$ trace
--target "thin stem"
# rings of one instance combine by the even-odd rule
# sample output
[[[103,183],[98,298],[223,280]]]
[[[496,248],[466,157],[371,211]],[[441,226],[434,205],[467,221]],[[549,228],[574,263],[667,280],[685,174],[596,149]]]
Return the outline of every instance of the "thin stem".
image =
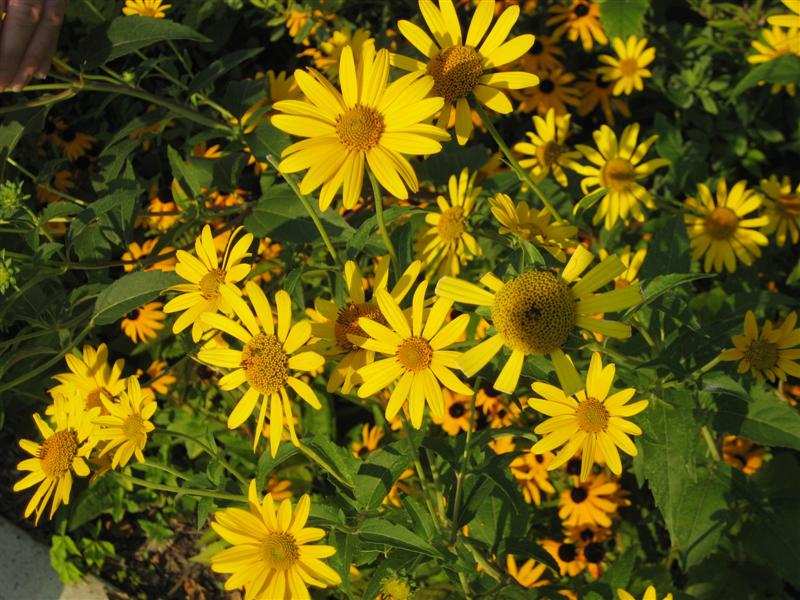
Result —
[[[130,467],[141,469],[154,469],[171,475],[179,479],[186,481],[190,481],[192,478],[176,470],[161,464],[150,462],[145,462],[143,463],[132,463]]]
[[[250,481],[246,478],[236,469],[226,461],[220,457],[219,453],[214,452],[213,449],[208,446],[196,437],[180,432],[157,428],[154,432],[187,440],[197,444],[210,456],[218,462],[244,485],[248,485]]]
[[[470,403],[468,423],[469,423],[466,435],[464,448],[458,470],[456,473],[456,488],[453,506],[453,511],[451,541],[455,541],[457,535],[461,504],[461,499],[463,488],[463,480],[467,470],[469,453],[474,421],[475,406],[477,391],[480,387],[479,377],[475,385],[475,390],[470,399]]]
[[[469,584],[466,577],[465,573],[463,571],[459,571],[458,575],[460,584],[461,584],[464,596],[467,600],[472,600],[473,596],[469,588]]]
[[[246,503],[247,499],[243,496],[208,490],[183,487],[154,483],[135,477],[120,473],[115,473],[116,477],[126,482],[146,488],[158,491],[162,491],[188,495],[234,501]]]
[[[58,196],[81,207],[87,206],[87,202],[59,191],[48,184],[45,184],[37,181],[36,175],[29,171],[10,157],[5,158],[8,163],[30,179],[33,183]]]
[[[531,178],[527,171],[523,169],[512,152],[490,120],[482,106],[476,102],[475,107],[476,111],[479,115],[490,134],[512,168],[516,173],[519,179],[527,185],[533,191],[557,222],[562,222],[563,220],[535,182]]]
[[[190,66],[183,55],[179,52],[177,48],[171,40],[166,40],[169,46],[180,62],[184,68],[188,75],[193,76],[192,71]]]
[[[707,426],[703,425],[701,429],[702,434],[707,445],[710,453],[713,459],[717,462],[721,461],[721,457],[715,441],[712,436]]]
[[[405,432],[405,435],[416,471],[419,478],[426,506],[434,521],[437,525],[437,530],[441,525],[441,515],[435,509],[431,499],[429,484],[422,467],[417,449],[412,441],[411,426],[406,418],[402,418],[403,427]]]
[[[397,254],[389,235],[386,227],[383,210],[383,199],[381,189],[376,177],[372,172],[368,170],[369,176],[373,191],[377,221],[380,233],[389,254],[394,270],[395,277],[398,281],[400,277],[400,266]]]

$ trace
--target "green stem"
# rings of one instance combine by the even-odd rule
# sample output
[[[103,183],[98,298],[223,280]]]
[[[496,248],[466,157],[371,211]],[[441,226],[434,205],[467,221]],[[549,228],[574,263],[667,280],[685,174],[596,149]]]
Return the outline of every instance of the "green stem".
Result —
[[[721,461],[721,457],[715,441],[712,436],[707,426],[703,425],[701,428],[701,431],[707,445],[710,453],[713,459],[717,462]]]
[[[477,391],[480,387],[480,377],[475,384],[475,390],[470,399],[469,417],[468,420],[469,425],[467,429],[464,448],[458,470],[456,473],[456,487],[453,508],[452,526],[451,541],[455,541],[458,530],[458,525],[460,514],[463,485],[463,481],[468,465],[468,459],[473,428],[476,398]]]
[[[246,478],[228,462],[221,458],[219,454],[196,437],[180,432],[159,428],[153,432],[175,437],[193,442],[200,446],[210,457],[217,461],[238,480],[245,485],[249,485],[249,480]]]
[[[41,183],[37,181],[37,177],[31,172],[10,157],[6,157],[6,161],[28,178],[35,184],[60,197],[81,207],[86,207],[87,203],[84,201],[59,191],[48,184]]]
[[[475,108],[491,136],[520,180],[526,184],[536,195],[551,214],[557,223],[564,221],[543,193],[540,188],[532,179],[529,174],[519,163],[508,146],[502,138],[483,108],[479,103],[475,103]]]
[[[369,169],[368,171],[369,176],[373,191],[377,221],[380,233],[389,254],[394,270],[396,280],[400,279],[400,266],[397,254],[389,235],[386,227],[383,210],[383,199],[381,189],[376,177]]]
[[[317,464],[343,486],[348,489],[352,489],[351,485],[337,473],[330,468],[327,462],[322,459],[317,453],[304,446],[300,446],[299,449],[302,454]]]
[[[143,463],[133,463],[129,466],[133,468],[144,469],[154,469],[158,471],[164,472],[184,481],[190,481],[192,478],[176,470],[161,464],[150,462],[145,462]]]
[[[442,516],[436,511],[432,502],[429,484],[423,470],[417,449],[412,441],[411,426],[407,419],[403,416],[402,421],[405,435],[416,471],[419,478],[426,506],[433,519],[437,526],[437,530],[441,528],[441,520]]]
[[[115,473],[116,477],[129,483],[153,490],[160,491],[171,492],[177,494],[189,495],[201,497],[207,497],[222,500],[228,500],[246,503],[247,499],[243,496],[202,489],[198,489],[153,483],[139,478],[120,473]]]
[[[717,365],[721,360],[719,355],[718,355],[710,361],[696,372],[694,376],[696,378],[704,374],[709,371]]]

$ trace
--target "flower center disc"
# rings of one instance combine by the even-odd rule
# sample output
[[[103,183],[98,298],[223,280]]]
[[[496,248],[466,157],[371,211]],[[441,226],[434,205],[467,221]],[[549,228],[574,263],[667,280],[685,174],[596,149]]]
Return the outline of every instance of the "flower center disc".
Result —
[[[262,549],[264,558],[268,566],[273,569],[285,571],[292,567],[299,557],[299,550],[294,536],[285,532],[274,532],[267,535],[262,542]]]
[[[397,349],[397,358],[401,365],[406,371],[415,372],[419,372],[428,368],[432,360],[433,354],[433,350],[428,341],[421,337],[413,336],[404,340]]]
[[[459,418],[465,414],[466,410],[463,404],[458,401],[450,406],[448,411],[450,416],[455,419]]]
[[[717,207],[705,218],[705,226],[706,230],[711,237],[715,239],[724,240],[730,238],[737,229],[739,220],[735,212],[726,207]]]
[[[595,433],[606,430],[610,416],[604,405],[600,402],[592,398],[590,398],[579,403],[576,412],[576,416],[579,428],[588,433]]]
[[[539,88],[540,92],[546,94],[552,93],[555,89],[555,84],[551,79],[547,78],[540,79]]]
[[[621,61],[619,67],[621,72],[623,76],[631,76],[636,74],[639,68],[638,63],[635,58],[629,58]]]
[[[287,370],[288,358],[280,342],[275,335],[259,334],[246,343],[242,353],[241,365],[245,372],[246,379],[250,385],[260,392],[266,395],[277,392],[285,383],[287,376]]]
[[[122,425],[122,431],[126,438],[131,439],[136,439],[145,433],[144,428],[144,421],[139,414],[133,414],[126,418]]]
[[[383,117],[378,111],[370,107],[358,104],[336,118],[336,132],[341,143],[350,150],[365,151],[377,145],[385,128]]]
[[[209,300],[217,298],[219,294],[219,286],[225,281],[225,272],[219,269],[216,269],[209,272],[201,278],[199,285],[201,293],[204,299]]]
[[[576,316],[574,299],[566,283],[549,271],[530,270],[516,277],[505,284],[503,288],[496,293],[494,303],[491,309],[494,325],[502,335],[507,345],[526,354],[545,354],[560,348],[565,342],[575,323]]]
[[[430,60],[426,72],[434,78],[433,94],[445,98],[445,104],[450,104],[470,93],[478,83],[483,71],[482,58],[473,47],[458,45],[460,46],[451,46],[442,50]]]
[[[78,440],[76,432],[71,429],[57,431],[42,443],[39,455],[43,472],[50,478],[56,479],[68,472],[77,453],[78,447]]]
[[[563,150],[562,146],[558,143],[554,141],[550,141],[540,148],[540,160],[544,166],[549,167],[556,163]]]
[[[358,319],[364,317],[377,322],[383,325],[387,325],[386,321],[377,305],[366,303],[355,304],[349,302],[346,306],[340,309],[334,327],[334,333],[337,345],[344,350],[348,352],[360,349],[348,339],[348,335],[354,335],[366,338],[370,336],[358,325]]]
[[[605,187],[617,191],[623,191],[628,189],[635,178],[635,167],[626,159],[615,158],[608,161],[601,170],[601,178]]]
[[[800,195],[787,195],[779,198],[775,203],[779,211],[788,218],[795,218],[800,217]]]
[[[777,363],[778,357],[778,348],[776,344],[760,340],[754,340],[745,353],[745,358],[750,361],[751,365],[757,369],[766,369],[774,367]]]
[[[458,206],[445,210],[441,215],[437,227],[440,238],[446,243],[454,242],[460,238],[464,231],[464,212],[462,207]]]

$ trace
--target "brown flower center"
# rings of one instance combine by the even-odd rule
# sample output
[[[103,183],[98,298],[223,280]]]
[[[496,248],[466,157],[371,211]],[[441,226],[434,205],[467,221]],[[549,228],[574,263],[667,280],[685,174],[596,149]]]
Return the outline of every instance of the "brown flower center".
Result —
[[[445,104],[450,104],[470,93],[478,83],[483,72],[482,59],[479,53],[473,47],[457,45],[443,49],[429,61],[426,72],[434,78],[433,94],[445,98]]]
[[[549,167],[557,163],[559,156],[563,153],[564,149],[562,145],[555,141],[550,141],[540,148],[540,160],[545,167]]]
[[[277,392],[284,384],[287,378],[287,372],[288,358],[278,338],[274,335],[259,334],[246,343],[243,349],[241,363],[248,383],[259,392],[267,395]]]
[[[366,151],[377,145],[385,128],[383,116],[373,108],[357,104],[336,118],[336,132],[341,143],[349,150]]]
[[[210,271],[202,277],[199,283],[200,290],[203,298],[209,300],[217,298],[219,294],[219,287],[225,280],[226,272],[220,269],[216,269],[211,271]]]
[[[593,398],[589,398],[580,402],[576,411],[576,416],[579,428],[588,433],[597,433],[606,429],[610,416],[608,411],[602,403]]]
[[[760,340],[753,340],[744,354],[744,358],[749,361],[754,368],[759,369],[768,369],[773,367],[777,364],[779,351],[776,344],[758,339]]]
[[[705,229],[712,238],[719,240],[724,240],[729,239],[738,228],[739,219],[734,211],[726,207],[717,207],[706,216],[705,223]]]
[[[293,535],[285,532],[273,532],[268,534],[262,541],[261,545],[262,547],[263,557],[269,568],[284,571],[289,569],[298,561],[300,554],[296,539]]]
[[[796,218],[800,217],[800,195],[794,194],[783,196],[775,201],[775,205],[779,212],[786,218]]]
[[[42,443],[39,455],[43,472],[50,478],[57,479],[61,477],[69,471],[78,449],[78,442],[77,433],[72,429],[56,431]]]
[[[427,340],[421,337],[413,336],[404,340],[397,349],[397,358],[401,365],[406,371],[415,372],[419,372],[428,368],[431,363],[433,356],[433,349]]]
[[[377,305],[368,303],[348,303],[346,306],[340,309],[334,326],[334,333],[337,345],[342,349],[348,352],[360,349],[348,339],[348,335],[354,335],[365,338],[369,337],[359,325],[358,320],[362,317],[375,321],[383,325],[387,325],[386,321]]]
[[[601,171],[601,179],[605,188],[617,191],[625,191],[630,187],[635,178],[635,168],[628,159],[614,158],[606,162]]]
[[[633,58],[628,58],[621,61],[619,65],[620,70],[623,76],[632,76],[636,74],[639,68],[637,60]]]
[[[443,242],[448,243],[455,242],[460,238],[464,231],[464,212],[462,207],[458,206],[454,206],[441,213],[437,228],[439,236]]]

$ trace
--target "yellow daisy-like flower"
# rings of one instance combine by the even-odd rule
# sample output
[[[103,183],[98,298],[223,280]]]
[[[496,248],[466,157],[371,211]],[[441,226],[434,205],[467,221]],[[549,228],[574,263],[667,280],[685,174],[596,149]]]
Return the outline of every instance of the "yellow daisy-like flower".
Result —
[[[176,273],[189,283],[172,286],[167,290],[181,292],[178,296],[169,301],[164,307],[164,313],[182,312],[173,325],[172,332],[178,334],[192,324],[192,339],[197,342],[207,328],[200,316],[205,313],[215,313],[219,311],[230,315],[231,307],[220,292],[225,288],[237,296],[241,294],[235,284],[245,278],[250,271],[251,265],[240,262],[249,255],[248,250],[253,240],[253,235],[249,233],[245,234],[235,244],[233,243],[242,228],[238,228],[229,238],[221,263],[218,258],[210,227],[205,224],[200,237],[196,238],[195,247],[196,257],[183,250],[177,250],[178,263],[175,268]]]
[[[777,245],[783,247],[789,237],[792,244],[797,244],[800,239],[800,182],[796,187],[793,193],[789,176],[785,176],[779,181],[777,176],[773,175],[768,179],[761,179],[761,187],[767,197],[764,201],[764,213],[768,220],[762,231],[766,236],[774,233]]]
[[[579,92],[573,85],[575,74],[564,72],[560,67],[552,70],[541,71],[539,85],[535,87],[511,92],[512,97],[519,102],[518,111],[527,113],[536,110],[539,115],[545,115],[551,108],[555,110],[556,115],[562,115],[568,112],[567,105],[575,106],[579,104]]]
[[[653,76],[651,72],[647,67],[655,58],[656,51],[654,47],[647,48],[648,38],[639,38],[632,34],[625,42],[619,37],[612,39],[612,46],[617,55],[617,58],[607,55],[600,55],[598,60],[608,66],[600,67],[596,70],[607,82],[614,82],[613,95],[630,95],[635,90],[640,91],[644,89],[643,79]]]
[[[797,18],[793,29],[786,30],[776,26],[769,28],[762,29],[761,34],[764,41],[754,40],[751,44],[756,53],[748,56],[747,61],[751,64],[761,64],[789,54],[800,55],[800,18]],[[782,90],[785,84],[773,83],[771,89],[771,93],[776,94]],[[787,92],[794,97],[796,91],[796,84],[786,84]]]
[[[613,89],[610,83],[603,80],[602,75],[596,70],[580,72],[583,79],[577,81],[575,85],[581,93],[581,98],[577,113],[581,116],[589,115],[600,104],[607,124],[613,127],[615,123],[614,110],[629,119],[631,115],[630,109],[627,102],[620,98],[613,97]]]
[[[545,564],[541,563],[537,563],[534,559],[528,559],[519,567],[513,555],[508,554],[506,558],[506,572],[524,588],[529,589],[549,584],[549,580],[541,578],[547,568]]]
[[[405,38],[426,57],[427,63],[400,55],[392,54],[392,64],[402,69],[430,75],[434,82],[431,94],[444,98],[444,107],[438,119],[439,127],[447,127],[452,105],[456,111],[455,129],[458,143],[464,145],[472,134],[473,126],[469,101],[470,96],[493,111],[502,114],[513,113],[513,107],[503,90],[527,88],[538,84],[539,78],[534,74],[521,71],[490,72],[496,68],[516,60],[531,48],[535,40],[534,35],[526,34],[506,40],[520,13],[520,6],[513,5],[505,9],[490,30],[494,14],[494,3],[490,1],[478,3],[468,28],[466,38],[462,38],[462,29],[452,0],[439,0],[438,9],[432,0],[419,0],[419,8],[433,39],[420,27],[407,20],[399,20],[398,28]]]
[[[767,449],[756,445],[751,441],[732,435],[723,436],[722,451],[722,457],[725,462],[735,468],[739,469],[747,475],[754,475],[764,464],[764,456]]]
[[[69,395],[71,389],[77,389],[84,402],[86,410],[102,406],[101,398],[114,398],[123,390],[125,385],[121,375],[125,364],[123,359],[116,360],[113,365],[108,364],[108,346],[104,343],[99,345],[96,349],[89,345],[83,346],[82,359],[70,353],[64,356],[70,372],[57,374],[52,377],[61,384],[51,389],[51,393],[57,393]]]
[[[274,501],[279,501],[293,497],[293,492],[291,490],[292,482],[289,480],[281,480],[275,476],[271,476],[266,483],[266,492],[272,495]]]
[[[366,339],[351,335],[351,340],[364,348],[390,356],[358,369],[363,382],[358,390],[358,397],[366,398],[395,383],[385,412],[386,420],[393,420],[408,398],[412,426],[421,428],[424,406],[427,401],[433,416],[441,419],[444,415],[443,386],[458,394],[471,395],[472,391],[450,370],[457,366],[459,352],[445,350],[463,335],[469,322],[469,315],[463,314],[444,325],[453,301],[442,298],[437,299],[427,312],[424,307],[427,281],[417,287],[413,296],[410,320],[392,296],[384,290],[376,291],[375,296],[388,327],[375,320],[361,317],[358,323],[370,338]]]
[[[544,70],[552,70],[563,68],[562,60],[565,60],[565,51],[558,45],[559,40],[556,36],[537,35],[535,40],[529,52],[520,59],[519,65],[523,71],[528,72],[537,73]]]
[[[286,100],[275,103],[274,110],[283,113],[271,117],[274,126],[292,135],[308,138],[287,147],[283,152],[279,169],[287,174],[307,170],[300,184],[301,193],[309,194],[321,187],[319,205],[321,210],[327,210],[339,189],[343,187],[343,206],[348,209],[354,207],[361,196],[364,172],[367,167],[387,191],[397,198],[408,199],[408,190],[415,192],[419,189],[416,173],[404,155],[437,154],[441,149],[440,142],[449,138],[446,132],[425,122],[442,107],[442,98],[427,98],[434,81],[418,72],[406,75],[387,86],[389,67],[389,52],[381,49],[376,55],[373,44],[365,44],[357,67],[351,46],[343,48],[339,70],[341,93],[318,72],[312,69],[295,71],[295,78],[306,97],[305,101]]]
[[[781,0],[786,7],[794,14],[787,14],[775,15],[768,17],[767,22],[771,25],[783,27],[794,28],[800,27],[800,0]]]
[[[514,151],[532,157],[520,159],[520,165],[524,168],[530,170],[534,181],[541,182],[550,171],[558,183],[564,187],[568,184],[566,175],[562,167],[569,167],[572,161],[582,155],[576,151],[569,151],[566,145],[566,139],[569,134],[571,114],[556,116],[555,109],[551,107],[543,118],[537,115],[533,117],[535,132],[525,132],[530,142],[520,142],[514,145]]]
[[[125,272],[131,272],[138,268],[142,267],[140,259],[148,257],[154,250],[158,243],[159,238],[151,238],[146,240],[140,245],[136,242],[131,242],[128,246],[128,250],[122,254],[121,259],[127,262],[123,266]],[[158,256],[165,255],[170,255],[169,257],[143,268],[146,271],[158,270],[167,271],[173,271],[176,263],[175,257],[171,255],[175,250],[172,246],[165,246],[159,250]],[[138,264],[133,264],[135,260]]]
[[[36,525],[52,497],[50,515],[51,519],[60,505],[69,503],[74,474],[80,477],[89,475],[89,468],[85,460],[91,452],[94,445],[93,433],[95,429],[94,421],[100,413],[100,408],[85,409],[83,398],[74,391],[67,396],[58,392],[53,394],[54,406],[53,422],[54,428],[37,414],[32,416],[43,438],[42,444],[22,438],[19,443],[21,448],[33,456],[18,463],[17,470],[30,472],[13,486],[13,490],[17,492],[39,485],[27,506],[24,514],[25,518],[35,512]]]
[[[787,374],[795,377],[800,377],[800,365],[797,360],[800,356],[800,329],[795,328],[798,316],[796,312],[791,312],[783,322],[777,326],[767,319],[760,334],[753,311],[748,311],[745,318],[743,335],[736,335],[731,338],[735,348],[723,351],[719,358],[724,361],[740,361],[737,369],[739,373],[749,372],[761,382],[765,377],[771,382],[777,379],[786,382]]]
[[[749,266],[761,253],[759,246],[766,246],[769,240],[757,229],[768,224],[768,216],[764,215],[750,218],[744,218],[762,205],[762,198],[752,190],[746,189],[746,180],[738,181],[729,191],[725,180],[721,178],[717,182],[716,199],[705,184],[698,184],[699,202],[694,198],[688,198],[684,203],[694,214],[688,213],[683,217],[688,229],[693,258],[698,259],[705,255],[703,266],[705,272],[712,270],[722,273],[723,267],[732,273],[736,270],[737,259]]]
[[[126,315],[121,322],[121,328],[124,334],[131,339],[134,344],[140,342],[144,343],[157,337],[157,332],[165,327],[163,321],[167,316],[161,309],[164,303],[158,302],[152,302],[146,304],[139,308],[135,309]]]
[[[366,338],[366,333],[360,328],[359,319],[365,317],[386,325],[374,295],[379,290],[388,288],[390,260],[388,256],[384,256],[379,259],[374,276],[371,282],[372,296],[368,302],[365,290],[366,281],[356,263],[352,261],[345,262],[345,279],[347,283],[348,295],[343,306],[339,306],[335,301],[315,298],[314,309],[307,309],[306,313],[312,322],[312,335],[322,341],[314,345],[324,357],[333,358],[341,357],[331,371],[326,389],[329,393],[341,389],[342,394],[349,394],[354,387],[363,382],[357,372],[362,367],[373,362],[375,358],[374,351],[361,348],[350,339],[350,334]],[[399,304],[412,287],[420,272],[421,266],[420,261],[414,261],[405,271],[390,291],[391,295]]]
[[[580,38],[583,48],[587,52],[591,51],[595,41],[599,44],[608,44],[608,39],[600,22],[600,7],[598,3],[587,0],[572,0],[569,6],[555,5],[548,9],[554,16],[545,21],[547,26],[559,25],[553,33],[553,37],[559,37],[566,33],[567,39],[574,42]]]
[[[637,145],[640,127],[638,123],[633,123],[625,128],[618,142],[615,132],[605,124],[592,134],[598,150],[585,145],[575,146],[592,165],[573,163],[571,168],[583,176],[580,187],[585,195],[601,189],[605,191],[593,220],[594,225],[604,221],[604,227],[609,230],[619,220],[628,223],[630,217],[640,222],[644,221],[644,214],[641,208],[641,203],[650,209],[655,207],[650,193],[638,182],[651,175],[656,169],[666,166],[671,162],[667,159],[659,158],[641,162],[653,143],[658,139],[658,135],[653,135]]]
[[[527,503],[533,503],[538,506],[541,504],[541,492],[549,493],[555,493],[555,489],[550,481],[547,467],[554,457],[553,453],[535,454],[527,450],[514,459],[508,467],[522,489],[524,498]]]
[[[587,483],[570,488],[561,492],[559,504],[559,516],[562,520],[564,526],[572,528],[586,526],[611,527],[612,523],[610,516],[617,512],[619,504],[615,499],[620,490],[619,484],[615,481],[608,478],[603,472],[590,479]]]
[[[377,425],[370,427],[368,423],[365,423],[362,428],[361,436],[361,440],[352,443],[352,453],[355,458],[365,458],[371,452],[377,448],[384,434],[383,429]]]
[[[628,404],[637,391],[631,387],[609,396],[615,373],[615,366],[611,364],[603,367],[599,353],[593,353],[587,375],[585,388],[569,396],[557,387],[541,382],[532,384],[533,390],[544,398],[530,398],[527,403],[536,410],[550,417],[535,428],[533,432],[545,436],[532,447],[532,452],[543,453],[563,445],[547,469],[552,470],[566,463],[580,449],[582,453],[580,480],[586,482],[591,472],[592,465],[600,459],[606,463],[612,473],[619,475],[622,470],[618,447],[633,457],[638,451],[628,435],[639,435],[643,432],[637,425],[625,419],[644,410],[650,402],[643,400]]]
[[[482,189],[474,186],[477,171],[470,176],[468,171],[465,167],[457,178],[454,174],[449,177],[449,191],[450,201],[440,194],[437,198],[437,203],[440,213],[427,213],[425,220],[430,227],[422,230],[415,244],[415,253],[426,269],[428,278],[437,275],[457,275],[460,271],[461,266],[482,253],[476,239],[466,231],[467,219],[475,206],[475,202]]]
[[[288,426],[292,444],[299,446],[292,418],[292,413],[286,388],[287,385],[306,402],[316,409],[321,407],[318,398],[310,386],[291,372],[311,372],[323,366],[324,357],[313,351],[297,352],[311,338],[311,324],[305,320],[292,324],[290,295],[281,289],[274,298],[277,309],[277,328],[274,323],[272,308],[264,292],[254,282],[246,282],[245,290],[255,310],[255,314],[240,296],[226,288],[221,288],[221,293],[242,324],[216,313],[206,313],[203,317],[207,325],[226,333],[243,343],[243,349],[221,348],[201,349],[197,357],[206,364],[235,369],[220,379],[219,385],[222,390],[233,390],[245,384],[247,389],[229,416],[227,424],[230,429],[236,429],[249,418],[263,395],[254,438],[254,452],[262,433],[268,405],[270,409],[270,447],[273,458],[277,452],[284,423]]]
[[[318,43],[318,48],[305,50],[299,56],[311,56],[317,69],[321,71],[330,79],[335,79],[339,73],[339,65],[343,48],[350,45],[355,56],[360,56],[363,46],[368,43],[375,43],[369,31],[359,28],[354,31],[347,26],[339,30],[334,31],[328,39]]]
[[[493,385],[498,391],[511,394],[515,392],[525,359],[529,355],[549,354],[562,385],[576,390],[581,384],[562,348],[572,331],[577,327],[617,338],[630,336],[630,327],[626,324],[596,318],[596,314],[624,310],[641,302],[642,296],[638,285],[601,293],[595,293],[625,270],[618,257],[610,256],[594,267],[575,283],[595,257],[582,246],[577,246],[572,256],[559,275],[551,270],[530,270],[504,282],[491,273],[485,274],[480,281],[489,290],[456,278],[443,277],[435,288],[438,296],[467,304],[489,307],[496,332],[461,356],[459,366],[470,378],[482,369],[504,346],[511,350],[511,355]]]
[[[515,205],[509,196],[503,193],[499,193],[489,200],[492,213],[501,225],[499,229],[500,234],[511,234],[544,249],[559,261],[563,262],[567,259],[563,248],[574,246],[576,242],[573,238],[577,235],[577,227],[567,224],[555,224],[551,223],[552,216],[547,209],[532,210],[526,202],[520,201]]]
[[[103,399],[103,404],[108,412],[108,416],[102,416],[94,420],[100,427],[95,439],[107,441],[99,456],[104,456],[110,451],[116,449],[113,455],[111,468],[124,467],[134,454],[138,462],[145,462],[143,451],[148,435],[155,427],[150,421],[158,406],[151,394],[143,393],[137,377],[133,376],[127,379],[126,391],[121,392],[116,400]]]
[[[180,210],[176,203],[172,201],[163,202],[156,196],[158,189],[152,191],[153,195],[150,200],[148,205],[147,216],[143,217],[140,222],[153,231],[163,233],[167,231],[180,221]]]
[[[438,425],[450,436],[456,436],[462,431],[466,432],[470,429],[469,410],[471,399],[471,395],[462,395],[453,393],[449,389],[443,388],[444,400],[444,411],[441,419],[433,416],[432,421]]]
[[[248,509],[228,508],[215,513],[211,526],[230,546],[211,557],[211,567],[214,572],[231,574],[224,584],[225,590],[231,591],[244,587],[247,600],[310,600],[308,585],[320,588],[339,585],[342,579],[334,570],[320,560],[334,555],[336,550],[333,546],[312,544],[326,535],[322,529],[306,526],[311,504],[309,495],[302,495],[293,512],[290,500],[283,500],[277,508],[273,496],[269,493],[259,502],[255,481],[251,481],[248,497]]]
[[[125,5],[122,10],[123,14],[127,16],[138,16],[156,18],[165,18],[165,11],[171,8],[173,5],[163,3],[162,0],[126,0]]]
[[[65,157],[73,162],[87,154],[96,140],[96,138],[88,134],[77,132],[72,128],[68,127],[58,133],[58,142],[62,147]]]
[[[644,594],[641,600],[657,600],[656,590],[654,586],[650,585],[646,589]],[[619,588],[617,592],[619,600],[636,600],[636,598],[625,590]],[[670,593],[664,596],[662,600],[673,600],[673,595]]]

